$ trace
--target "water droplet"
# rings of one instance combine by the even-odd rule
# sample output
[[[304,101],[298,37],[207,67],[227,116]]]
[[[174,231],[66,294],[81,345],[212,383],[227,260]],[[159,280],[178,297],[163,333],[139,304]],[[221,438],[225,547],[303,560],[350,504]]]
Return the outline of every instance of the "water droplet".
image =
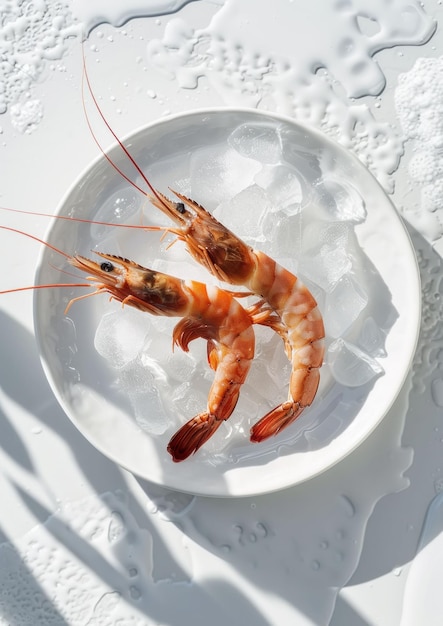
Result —
[[[42,433],[42,428],[40,427],[33,427],[31,430],[32,434],[38,435]]]
[[[108,532],[108,542],[113,543],[118,541],[126,534],[126,529],[123,516],[118,512],[114,511],[111,515],[111,519],[109,523]]]
[[[344,555],[342,551],[337,550],[334,555],[334,560],[337,562],[342,562],[344,559]]]
[[[392,572],[395,575],[393,576],[399,577],[401,575],[402,571],[402,567],[397,567],[393,569]]]
[[[244,530],[242,526],[237,524],[233,526],[233,531],[234,529],[236,536],[237,534],[237,540],[240,545],[244,545],[244,540],[243,538]]]
[[[132,578],[137,576],[138,574],[138,570],[135,568],[130,568],[129,571],[129,576],[132,577]]]
[[[321,542],[320,541],[319,547],[324,550],[328,549],[329,547],[329,542],[325,540]]]
[[[355,507],[351,500],[347,496],[343,495],[342,494],[341,499],[345,509],[345,511],[348,517],[353,517],[355,514]]]
[[[268,535],[268,530],[264,524],[260,522],[259,521],[256,525],[256,529],[257,529],[259,535],[263,538],[267,537]]]
[[[257,539],[257,537],[255,533],[250,533],[249,537],[249,541],[252,543],[256,543]]]
[[[311,568],[315,571],[318,571],[320,568],[320,562],[317,560],[313,560],[311,564]]]
[[[137,600],[142,596],[141,592],[139,588],[135,586],[131,586],[130,589],[130,594],[132,599]]]
[[[443,378],[437,378],[432,381],[431,386],[431,395],[434,402],[438,407],[443,407]]]

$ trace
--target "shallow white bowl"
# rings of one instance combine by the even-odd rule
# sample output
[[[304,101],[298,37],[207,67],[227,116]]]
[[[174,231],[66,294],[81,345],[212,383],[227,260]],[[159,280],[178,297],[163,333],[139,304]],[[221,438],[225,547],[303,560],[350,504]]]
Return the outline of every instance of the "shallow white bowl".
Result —
[[[35,328],[44,369],[54,393],[67,415],[90,442],[107,456],[140,477],[172,489],[213,496],[243,496],[273,491],[304,481],[326,470],[350,453],[365,439],[387,413],[402,386],[414,353],[419,329],[420,289],[417,265],[409,237],[394,207],[373,177],[355,157],[319,133],[284,117],[252,110],[214,109],[183,114],[148,125],[125,139],[125,143],[156,187],[165,192],[168,187],[185,188],[191,159],[202,151],[223,149],[231,133],[240,125],[247,124],[270,131],[278,129],[286,156],[303,179],[306,189],[318,189],[323,178],[333,179],[335,186],[352,187],[364,201],[366,216],[354,229],[365,265],[360,271],[372,275],[369,306],[374,317],[386,320],[385,357],[379,359],[385,373],[364,387],[346,388],[332,380],[324,365],[324,383],[314,403],[293,426],[264,444],[250,444],[238,425],[246,408],[239,403],[235,442],[221,454],[203,450],[184,462],[175,465],[166,451],[166,444],[178,425],[193,415],[174,415],[171,424],[158,436],[141,429],[134,419],[133,408],[121,388],[120,372],[98,354],[94,347],[95,333],[103,315],[119,308],[109,303],[107,296],[97,296],[73,305],[68,316],[63,315],[66,303],[80,293],[74,289],[38,290],[35,294]],[[157,254],[167,262],[168,254],[157,233],[102,228],[83,223],[55,219],[48,233],[47,241],[70,254],[80,253],[89,256],[93,248],[130,257],[142,264],[150,263]],[[106,219],[103,206],[128,186],[102,156],[88,168],[68,193],[57,211],[57,215],[93,219]],[[60,257],[46,247],[42,252],[36,279],[39,284],[79,281],[54,268],[60,267]],[[316,192],[302,207],[307,216],[317,202],[325,212],[334,200]],[[135,172],[127,167],[127,160],[117,146],[109,152],[110,158],[135,179]],[[299,263],[300,247],[294,245],[293,258],[284,260],[295,272]],[[211,200],[209,188],[193,191],[196,200]],[[215,282],[202,268],[196,268],[196,276],[208,282]],[[328,423],[328,414],[333,411],[335,418]],[[256,245],[266,251],[266,241]],[[276,405],[285,398],[275,398]]]

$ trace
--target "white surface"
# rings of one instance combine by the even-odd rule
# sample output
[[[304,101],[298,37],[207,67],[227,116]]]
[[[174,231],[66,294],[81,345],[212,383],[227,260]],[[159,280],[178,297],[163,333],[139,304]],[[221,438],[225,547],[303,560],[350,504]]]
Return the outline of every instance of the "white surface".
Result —
[[[423,288],[422,330],[411,376],[390,413],[358,449],[325,473],[301,485],[273,494],[237,500],[194,498],[140,483],[91,447],[59,409],[41,371],[32,328],[32,296],[28,293],[1,297],[0,489],[2,494],[1,536],[10,559],[2,570],[9,583],[0,585],[1,615],[4,624],[35,623],[38,607],[46,609],[40,624],[126,623],[131,624],[235,623],[352,626],[391,626],[407,619],[408,604],[403,607],[404,588],[417,548],[426,511],[442,483],[442,264],[438,206],[424,207],[421,196],[422,171],[408,168],[416,152],[425,152],[429,128],[438,129],[439,94],[427,90],[438,83],[428,71],[420,96],[414,64],[418,58],[437,60],[430,67],[438,68],[443,42],[439,28],[426,44],[442,14],[439,2],[425,0],[424,9],[413,1],[379,2],[359,0],[332,11],[330,3],[286,3],[285,19],[300,31],[288,43],[264,5],[257,2],[249,24],[240,8],[249,4],[231,0],[215,21],[220,5],[198,1],[189,3],[175,16],[133,20],[120,29],[102,25],[91,33],[85,47],[93,85],[110,121],[122,136],[166,113],[224,104],[278,108],[303,122],[321,125],[356,152],[389,191],[399,211],[415,226],[410,230],[419,257]],[[1,204],[17,208],[53,212],[65,193],[97,153],[84,121],[80,95],[81,59],[78,28],[71,28],[70,14],[57,4],[38,2],[27,12],[34,25],[24,32],[24,19],[12,30],[20,4],[8,3],[6,64],[1,66],[6,78],[6,106],[37,100],[44,106],[24,107],[24,113],[41,112],[23,135],[8,112],[1,116]],[[39,246],[1,231],[2,288],[33,284]],[[352,73],[342,57],[315,59],[315,46],[327,34],[332,47],[351,37],[369,73]],[[416,138],[402,136],[403,93],[409,80],[415,96],[414,113],[425,122]],[[4,214],[1,222],[43,236],[47,219]],[[382,75],[387,82],[381,94],[350,99],[356,81],[363,76],[362,92],[373,95]],[[229,39],[231,9],[242,18],[237,48]],[[136,585],[132,582],[133,542],[144,547]],[[125,517],[128,533],[116,534],[112,509]],[[415,603],[413,616],[422,624],[430,617]],[[56,522],[75,510],[71,530]],[[122,502],[101,494],[123,490]],[[402,43],[393,38],[392,25],[402,30]],[[402,73],[402,91],[393,99]],[[86,524],[80,510],[97,523]],[[106,543],[110,521],[113,543]],[[96,512],[104,502],[109,514]],[[429,171],[431,186],[437,172]]]

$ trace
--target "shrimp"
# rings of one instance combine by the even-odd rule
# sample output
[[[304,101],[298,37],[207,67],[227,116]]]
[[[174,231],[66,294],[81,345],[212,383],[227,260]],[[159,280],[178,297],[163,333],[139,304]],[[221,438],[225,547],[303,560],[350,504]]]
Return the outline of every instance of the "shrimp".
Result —
[[[270,327],[281,336],[285,344],[286,352],[292,366],[288,398],[265,415],[251,429],[251,441],[260,442],[278,433],[292,423],[315,398],[320,380],[320,368],[323,362],[324,350],[324,325],[316,300],[302,281],[263,252],[252,248],[218,221],[205,209],[194,201],[171,189],[180,202],[172,201],[158,191],[150,197],[152,203],[170,217],[178,226],[165,229],[185,242],[188,252],[211,273],[220,280],[236,285],[242,285],[262,299],[251,312],[253,321]]]
[[[160,230],[175,234],[179,240],[184,241],[190,254],[211,273],[217,278],[230,284],[241,285],[260,297],[260,301],[248,310],[253,323],[267,325],[281,336],[292,367],[287,400],[278,405],[263,417],[251,428],[250,437],[252,442],[259,442],[277,434],[296,420],[306,407],[311,405],[317,393],[324,354],[324,325],[316,300],[301,280],[263,252],[252,248],[212,216],[207,210],[191,199],[171,189],[180,202],[172,201],[155,188],[107,121],[92,90],[84,60],[84,76],[95,106],[105,125],[149,189],[145,191],[121,170],[103,150],[94,133],[83,101],[86,119],[93,138],[107,160],[121,176],[175,222],[176,227],[143,226],[147,230]]]
[[[74,302],[93,295],[106,292],[115,300],[156,316],[182,317],[173,330],[173,343],[188,353],[190,342],[199,337],[206,339],[209,366],[216,372],[209,392],[207,408],[184,424],[170,440],[167,449],[175,462],[183,461],[198,450],[232,414],[238,401],[241,387],[247,377],[255,351],[255,336],[250,315],[239,303],[231,292],[193,280],[183,280],[167,274],[145,268],[130,260],[101,252],[95,252],[101,259],[100,263],[78,255],[70,256],[38,238],[13,228],[0,225],[0,228],[26,235],[50,247],[64,256],[72,266],[88,274],[88,284],[39,285],[0,292],[5,293],[27,289],[61,286],[90,286],[91,281],[95,286],[95,291],[73,298],[66,307],[65,314]]]

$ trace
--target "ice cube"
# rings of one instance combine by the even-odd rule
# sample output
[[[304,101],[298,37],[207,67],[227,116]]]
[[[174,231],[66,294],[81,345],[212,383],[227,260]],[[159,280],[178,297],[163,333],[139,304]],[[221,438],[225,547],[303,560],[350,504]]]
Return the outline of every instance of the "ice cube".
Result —
[[[134,416],[137,423],[142,430],[154,435],[162,435],[167,429],[171,419],[166,415],[158,389],[153,386],[147,388],[144,393],[136,393],[130,394],[130,398],[134,411]]]
[[[156,378],[149,368],[146,368],[140,356],[124,366],[119,372],[118,381],[118,386],[121,391],[128,394],[141,393],[145,392],[148,386],[152,385]]]
[[[154,261],[151,265],[151,269],[185,280],[193,280],[207,283],[212,281],[206,269],[201,265],[191,259],[189,253],[187,253],[183,260],[179,258],[167,259],[161,258]]]
[[[143,355],[147,355],[153,359],[157,359],[161,362],[166,362],[167,357],[173,353],[173,341],[172,336],[174,324],[174,320],[170,318],[157,318],[152,325],[152,329],[146,337],[143,347]],[[162,322],[166,322],[163,326]]]
[[[225,454],[223,454],[223,450],[232,442],[233,429],[231,420],[221,423],[217,430],[204,445],[201,451],[210,463],[214,465],[228,460]]]
[[[255,330],[256,336],[256,357],[255,361],[261,361],[263,367],[256,367],[255,362],[253,366],[258,371],[248,379],[248,383],[254,388],[256,388],[257,380],[254,376],[262,376],[264,389],[270,384],[271,393],[275,396],[270,398],[270,402],[275,401],[276,405],[283,397],[286,394],[291,372],[291,364],[286,355],[284,344],[282,340],[275,332],[268,328],[264,328],[257,326]]]
[[[334,221],[350,221],[356,223],[360,223],[364,221],[366,217],[366,210],[364,201],[357,189],[350,184],[332,179],[326,179],[317,185],[317,190],[322,207],[325,209],[325,216]]]
[[[186,421],[202,412],[206,411],[207,407],[208,398],[206,393],[200,389],[197,389],[190,381],[186,381],[181,384],[173,386],[170,390],[170,398],[174,412],[178,414]]]
[[[254,160],[241,156],[235,149],[229,148],[222,153],[217,153],[213,147],[196,152],[191,158],[190,169],[191,167],[190,177],[191,197],[209,210],[232,197],[253,183],[254,177],[261,168],[261,164]]]
[[[265,191],[257,185],[253,184],[240,192],[229,200],[220,204],[214,212],[214,216],[232,231],[239,236],[246,240],[265,241],[266,238],[263,232],[263,220],[265,216],[270,209],[270,203]]]
[[[149,319],[130,307],[126,307],[118,311],[108,313],[103,316],[98,326],[95,334],[94,343],[95,348],[100,355],[108,361],[111,366],[117,369],[121,368],[134,359],[142,348],[147,334],[150,328],[149,323]]]
[[[140,364],[144,371],[148,372],[150,376],[155,379],[158,384],[166,384],[168,380],[168,376],[166,371],[163,366],[159,358],[154,358],[143,352],[142,352],[139,358]]]
[[[301,248],[302,234],[302,218],[300,214],[287,215],[283,210],[276,213],[266,213],[263,218],[262,229],[266,237],[266,244],[263,244],[262,250],[285,266],[290,266],[297,272]],[[286,265],[284,261],[286,259]]]
[[[327,334],[333,337],[338,337],[343,336],[346,332],[357,319],[365,308],[368,302],[368,296],[360,286],[351,274],[346,274],[340,278],[331,292],[326,296],[325,307],[323,311],[323,315]]]
[[[255,360],[252,365],[248,377],[248,386],[253,387],[255,395],[262,399],[263,407],[273,408],[276,405],[283,401],[280,390],[281,384],[281,380],[278,380],[278,385],[272,376],[270,376],[268,369],[268,363],[263,359],[261,360]]]
[[[350,271],[352,266],[351,262],[345,250],[326,244],[320,248],[317,255],[312,255],[304,254],[301,259],[300,272],[308,279],[315,283],[327,292],[331,291],[342,276]]]
[[[364,322],[362,326],[358,343],[360,347],[374,357],[382,357],[386,356],[386,351],[384,346],[385,340],[385,335],[374,319],[372,317],[368,317]]]
[[[141,215],[141,209],[144,199],[142,195],[135,189],[131,187],[124,187],[111,195],[103,204],[94,216],[94,220],[97,221],[119,224],[129,223],[131,218],[138,213]],[[91,238],[94,240],[103,240],[107,234],[113,237],[113,229],[103,225],[91,224],[90,231]]]
[[[263,123],[244,123],[234,130],[228,138],[228,144],[236,150],[243,156],[255,159],[262,163],[277,163],[281,158],[282,149],[280,135],[274,126]]]
[[[357,387],[365,384],[384,373],[383,368],[378,361],[356,346],[348,342],[341,338],[334,341],[329,347],[327,355],[327,361],[330,367],[332,373],[337,382],[348,387]]]
[[[352,269],[352,261],[348,251],[349,225],[344,223],[316,221],[309,224],[302,234],[302,253],[300,263],[300,272],[309,280],[315,283],[327,292],[331,292],[339,280]]]
[[[173,354],[167,356],[165,366],[165,370],[167,373],[169,381],[174,380],[178,382],[185,382],[191,380],[195,370],[196,365],[195,362],[195,358],[192,354],[183,352],[177,349]]]
[[[265,189],[268,197],[271,203],[271,212],[283,211],[289,215],[292,215],[300,211],[303,198],[301,183],[294,170],[286,165],[279,164],[277,165],[264,165],[260,172],[256,175],[254,180],[256,184]]]

